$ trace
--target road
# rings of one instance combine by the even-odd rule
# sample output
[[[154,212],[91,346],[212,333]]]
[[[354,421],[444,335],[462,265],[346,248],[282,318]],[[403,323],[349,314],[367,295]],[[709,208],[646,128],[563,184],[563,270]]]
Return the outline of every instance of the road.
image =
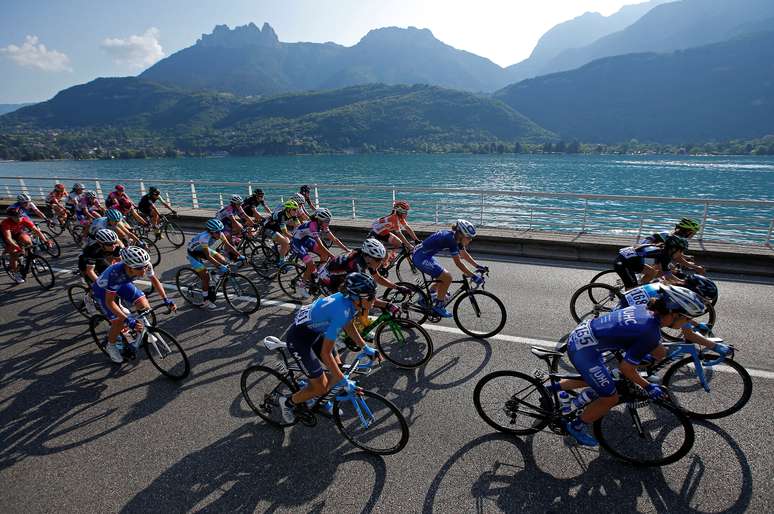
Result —
[[[91,342],[85,322],[68,304],[64,287],[76,279],[60,272],[56,288],[42,293],[33,282],[14,287],[5,276],[0,280],[0,508],[4,513],[69,512],[177,512],[201,510],[251,512],[476,512],[525,511],[762,512],[774,505],[771,400],[774,395],[774,367],[768,336],[774,332],[774,282],[730,276],[719,277],[718,333],[739,347],[738,360],[753,371],[754,395],[743,411],[714,423],[696,424],[696,444],[686,458],[666,468],[641,470],[624,465],[596,450],[579,449],[549,432],[519,439],[494,432],[475,413],[471,395],[476,382],[488,372],[501,369],[533,370],[541,364],[530,354],[528,343],[550,345],[574,327],[568,308],[569,297],[601,267],[572,266],[558,261],[484,259],[492,270],[487,289],[497,294],[508,307],[508,322],[500,337],[483,342],[465,337],[447,322],[432,332],[436,353],[423,369],[406,371],[385,364],[361,383],[395,401],[409,421],[411,437],[402,453],[382,458],[361,453],[343,439],[329,420],[322,418],[316,428],[298,426],[283,432],[260,423],[242,400],[239,385],[240,372],[251,363],[270,359],[258,341],[286,329],[292,311],[272,284],[261,285],[267,305],[247,319],[231,313],[224,307],[206,312],[181,305],[178,315],[161,317],[163,327],[176,333],[191,358],[192,374],[180,384],[164,379],[146,359],[115,369]],[[173,283],[176,268],[184,264],[183,250],[168,250],[159,269],[164,282]],[[68,245],[56,268],[73,269],[75,249]]]

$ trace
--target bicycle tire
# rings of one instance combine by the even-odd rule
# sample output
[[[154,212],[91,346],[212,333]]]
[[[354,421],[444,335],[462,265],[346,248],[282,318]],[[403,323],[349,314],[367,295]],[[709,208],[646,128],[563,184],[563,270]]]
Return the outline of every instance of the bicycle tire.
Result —
[[[88,287],[81,284],[74,284],[69,286],[67,292],[68,298],[71,304],[79,314],[88,319],[91,317],[86,307],[84,298],[88,293]]]
[[[45,235],[48,240],[52,242],[51,246],[46,245],[41,242],[41,246],[47,254],[53,258],[57,258],[61,256],[61,248],[59,244],[53,235],[45,230],[41,230],[42,234]]]
[[[624,297],[619,290],[614,287],[604,283],[597,282],[593,282],[580,287],[572,296],[570,302],[570,312],[573,319],[578,323],[586,319],[595,318],[602,313],[612,312]],[[586,308],[580,309],[579,304],[584,301],[586,295],[591,301],[593,306],[591,310],[579,313],[578,311],[586,311]],[[592,290],[600,290],[597,292],[592,292]],[[594,301],[595,298],[600,301]]]
[[[202,305],[206,296],[202,288],[202,284],[201,279],[197,273],[191,267],[183,267],[176,272],[175,283],[179,294],[183,297],[184,301],[198,307]]]
[[[0,262],[2,266],[3,270],[9,277],[11,276],[9,267],[10,265],[9,257],[7,253],[3,252],[1,256],[0,257]]]
[[[138,238],[145,244],[145,250],[149,253],[151,260],[152,266],[157,267],[160,263],[162,257],[157,245],[152,241],[146,237],[142,237]]]
[[[298,389],[284,376],[272,368],[260,365],[254,365],[245,369],[241,375],[240,384],[243,397],[254,413],[273,426],[284,428],[296,424],[298,419],[291,423],[284,422],[278,402],[279,397],[294,393]],[[265,382],[271,389],[253,392],[259,381],[252,382],[249,377],[266,373],[268,380],[262,378],[261,382]],[[276,380],[277,385],[273,385],[272,380]]]
[[[413,263],[411,254],[402,254],[396,261],[394,267],[399,281],[404,282],[412,283],[420,286],[423,282],[423,274]]]
[[[188,376],[190,372],[190,362],[185,352],[182,347],[170,333],[160,328],[153,326],[148,326],[144,334],[142,344],[151,362],[156,369],[165,376],[176,381],[181,380]],[[167,369],[160,364],[165,360],[175,353],[175,349],[182,360],[182,365],[175,364],[169,367],[175,370],[173,371]],[[157,339],[154,343],[150,341],[151,334]]]
[[[371,424],[364,428],[352,401],[335,399],[333,403],[333,416],[336,426],[344,437],[355,446],[367,452],[380,455],[390,455],[400,452],[407,444],[409,437],[409,428],[405,418],[400,411],[391,401],[376,393],[366,390],[362,390],[356,394],[354,401],[363,401],[374,416]],[[362,441],[363,436],[374,436],[383,437],[388,433],[399,431],[396,435],[397,442],[388,441],[385,445]],[[391,425],[398,423],[396,427],[391,426],[385,427],[385,421]],[[362,431],[362,435],[356,432]],[[367,413],[363,412],[364,418]],[[380,412],[385,414],[379,416]]]
[[[305,299],[297,292],[298,283],[302,280],[302,276],[305,268],[297,264],[287,263],[279,269],[277,275],[277,280],[281,290],[289,297],[293,300],[300,302]]]
[[[428,297],[424,290],[415,284],[407,282],[397,282],[396,285],[410,289],[411,293],[401,293],[398,289],[388,288],[382,295],[382,300],[402,306],[401,311],[398,317],[402,319],[408,319],[420,325],[426,321],[428,317],[429,309],[423,306],[429,305]]]
[[[252,314],[260,308],[261,302],[260,295],[257,288],[247,277],[239,273],[231,274],[224,278],[222,288],[225,299],[229,306],[241,314],[246,315]],[[255,303],[251,303],[254,297]]]
[[[274,278],[279,270],[279,266],[277,264],[279,256],[278,252],[276,250],[265,245],[259,245],[252,250],[249,258],[251,266],[260,277],[266,280],[270,280]]]
[[[722,364],[729,367],[733,372],[711,370],[713,366],[704,367],[705,376],[708,380],[711,391],[706,392],[696,375],[692,357],[688,356],[670,365],[662,377],[663,384],[669,388],[670,395],[674,398],[682,410],[692,418],[703,419],[717,419],[725,417],[737,412],[745,406],[751,397],[753,385],[749,373],[742,365],[731,359],[725,359]],[[717,378],[725,379],[735,374],[740,377],[742,386],[741,394],[731,406],[717,410],[701,410],[695,405],[704,405],[717,408],[723,405],[718,399],[711,394],[713,377],[717,374]],[[700,359],[709,361],[718,358],[714,355],[702,355]],[[699,401],[691,401],[688,395],[695,395]],[[721,394],[722,398],[733,397],[729,394]],[[683,385],[683,380],[688,381],[687,385]]]
[[[716,312],[714,308],[710,303],[705,303],[706,312],[702,315],[692,320],[698,323],[705,323],[709,328],[713,328],[716,323]],[[661,327],[660,331],[663,338],[669,341],[676,342],[683,341],[682,333],[682,329],[674,329]]]
[[[614,269],[609,269],[596,274],[588,283],[603,283],[620,290],[623,291],[624,286],[623,282]],[[589,295],[590,300],[597,304],[600,300]]]
[[[184,231],[176,224],[172,222],[168,221],[164,224],[164,233],[168,241],[176,248],[182,247],[185,243],[186,239]]]
[[[45,290],[51,289],[55,284],[55,275],[47,260],[41,256],[34,254],[30,258],[31,260],[29,268],[33,276],[40,286]]]
[[[648,467],[661,466],[673,463],[679,460],[687,454],[693,446],[695,434],[692,422],[686,414],[678,407],[666,401],[660,400],[646,401],[624,402],[617,405],[601,418],[594,422],[593,427],[594,434],[602,447],[609,453],[618,459],[638,467]],[[676,449],[667,455],[649,459],[624,453],[623,448],[631,447],[635,443],[649,439],[637,433],[636,428],[640,426],[647,430],[650,437],[654,434],[660,438],[671,435],[668,424],[658,419],[664,414],[655,415],[654,420],[643,422],[640,413],[646,407],[668,413],[672,417],[670,423],[681,430],[683,436],[679,434],[669,438],[676,442]],[[626,413],[621,416],[620,409],[625,409]],[[645,453],[651,454],[653,450],[646,450]],[[622,423],[615,423],[622,418]]]
[[[474,405],[478,414],[488,425],[501,432],[519,435],[527,435],[536,433],[548,426],[550,419],[547,413],[554,411],[554,403],[551,396],[540,381],[531,376],[521,372],[508,370],[502,370],[490,373],[482,378],[475,386],[473,395]],[[529,418],[530,426],[522,428],[513,428],[518,417]],[[502,422],[497,421],[486,408],[490,406],[495,407],[494,411],[505,415]],[[486,393],[481,393],[486,386],[498,379],[498,384],[490,387]],[[494,400],[487,399],[496,392],[505,397]],[[500,378],[510,379],[517,386],[508,383]]]
[[[58,216],[53,216],[53,215],[49,217],[53,221],[49,224],[47,224],[48,229],[56,236],[60,235],[64,232],[65,226],[59,222]]]
[[[458,327],[465,333],[473,337],[482,339],[491,337],[499,333],[504,327],[507,320],[507,313],[503,302],[495,295],[487,291],[479,290],[473,290],[465,293],[458,298],[453,307],[453,318]],[[472,321],[475,319],[481,320],[488,308],[483,307],[483,298],[488,298],[494,302],[494,306],[499,312],[499,321],[496,312],[491,315],[491,319],[497,322],[487,327],[487,331],[476,331],[470,327]],[[463,322],[463,318],[468,306],[470,307],[475,318]]]
[[[410,369],[424,365],[431,357],[433,353],[433,346],[432,339],[426,330],[417,323],[407,319],[393,319],[382,322],[375,332],[375,344],[383,356],[389,361],[399,367]],[[393,335],[394,343],[386,338]]]
[[[102,353],[109,357],[102,343],[107,336],[110,326],[110,324],[105,316],[101,314],[97,314],[89,318],[89,331],[95,344]],[[103,338],[101,330],[98,327],[103,324],[105,332]]]

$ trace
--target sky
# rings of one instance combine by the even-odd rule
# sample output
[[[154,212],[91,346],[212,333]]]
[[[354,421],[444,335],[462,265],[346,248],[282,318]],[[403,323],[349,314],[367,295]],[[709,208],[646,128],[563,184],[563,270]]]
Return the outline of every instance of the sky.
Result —
[[[355,45],[370,29],[388,26],[428,28],[442,42],[490,59],[501,66],[507,66],[527,58],[542,34],[555,25],[592,10],[608,16],[624,5],[638,3],[642,0],[120,0],[0,0],[0,103],[34,102],[49,99],[62,89],[100,77],[136,75],[157,61],[195,43],[202,33],[210,33],[216,24],[226,24],[232,27],[253,22],[260,27],[266,21],[273,27],[281,41],[335,42],[347,46]]]

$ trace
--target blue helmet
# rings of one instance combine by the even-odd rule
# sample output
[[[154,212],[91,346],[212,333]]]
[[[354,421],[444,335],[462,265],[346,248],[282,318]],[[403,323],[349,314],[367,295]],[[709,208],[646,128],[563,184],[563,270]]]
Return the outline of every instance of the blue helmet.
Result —
[[[122,220],[124,216],[121,212],[115,209],[108,209],[106,213],[106,216],[109,222],[118,222]]]
[[[717,285],[711,280],[701,275],[697,275],[693,274],[686,277],[684,281],[685,283],[685,287],[693,291],[711,303],[715,303],[719,295]]]
[[[224,230],[224,225],[218,218],[214,218],[206,221],[206,229],[210,232],[220,232]]]
[[[376,285],[373,279],[364,273],[354,272],[346,275],[345,286],[346,295],[353,299],[368,298],[374,298],[376,291]]]

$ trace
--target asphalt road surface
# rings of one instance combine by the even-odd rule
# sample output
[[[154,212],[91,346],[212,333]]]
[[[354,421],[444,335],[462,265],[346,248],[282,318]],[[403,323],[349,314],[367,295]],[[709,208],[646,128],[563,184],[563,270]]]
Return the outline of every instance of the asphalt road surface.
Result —
[[[218,310],[204,311],[185,306],[174,291],[181,308],[177,316],[159,316],[162,327],[176,334],[192,361],[192,374],[179,384],[166,379],[145,359],[116,369],[92,342],[84,319],[70,308],[64,289],[77,279],[62,271],[53,290],[42,292],[32,280],[18,287],[0,278],[0,512],[183,512],[188,511],[287,512],[606,512],[765,512],[774,504],[772,402],[774,398],[774,361],[770,352],[774,323],[774,283],[768,280],[720,276],[717,333],[739,348],[737,360],[752,371],[754,388],[752,399],[742,411],[713,423],[696,423],[696,443],[687,457],[668,467],[642,470],[628,466],[597,450],[582,449],[547,431],[519,439],[495,432],[475,413],[471,394],[477,381],[492,370],[513,369],[531,372],[542,365],[529,351],[529,344],[551,345],[574,327],[568,308],[569,296],[600,268],[524,259],[485,261],[493,269],[486,288],[499,296],[508,308],[508,322],[500,336],[484,342],[466,337],[449,321],[431,330],[436,353],[423,369],[403,371],[386,363],[360,383],[386,396],[398,405],[410,424],[410,442],[401,453],[381,458],[361,452],[344,440],[330,420],[321,417],[316,428],[298,426],[282,431],[263,424],[241,399],[239,376],[249,364],[272,359],[258,342],[266,335],[280,334],[291,320],[292,310],[274,284],[261,284],[266,303],[248,319],[229,312],[221,299]],[[185,263],[183,250],[167,250],[159,270],[166,283],[173,283],[175,270]],[[64,254],[54,265],[60,270],[74,269],[75,249],[66,245]]]

